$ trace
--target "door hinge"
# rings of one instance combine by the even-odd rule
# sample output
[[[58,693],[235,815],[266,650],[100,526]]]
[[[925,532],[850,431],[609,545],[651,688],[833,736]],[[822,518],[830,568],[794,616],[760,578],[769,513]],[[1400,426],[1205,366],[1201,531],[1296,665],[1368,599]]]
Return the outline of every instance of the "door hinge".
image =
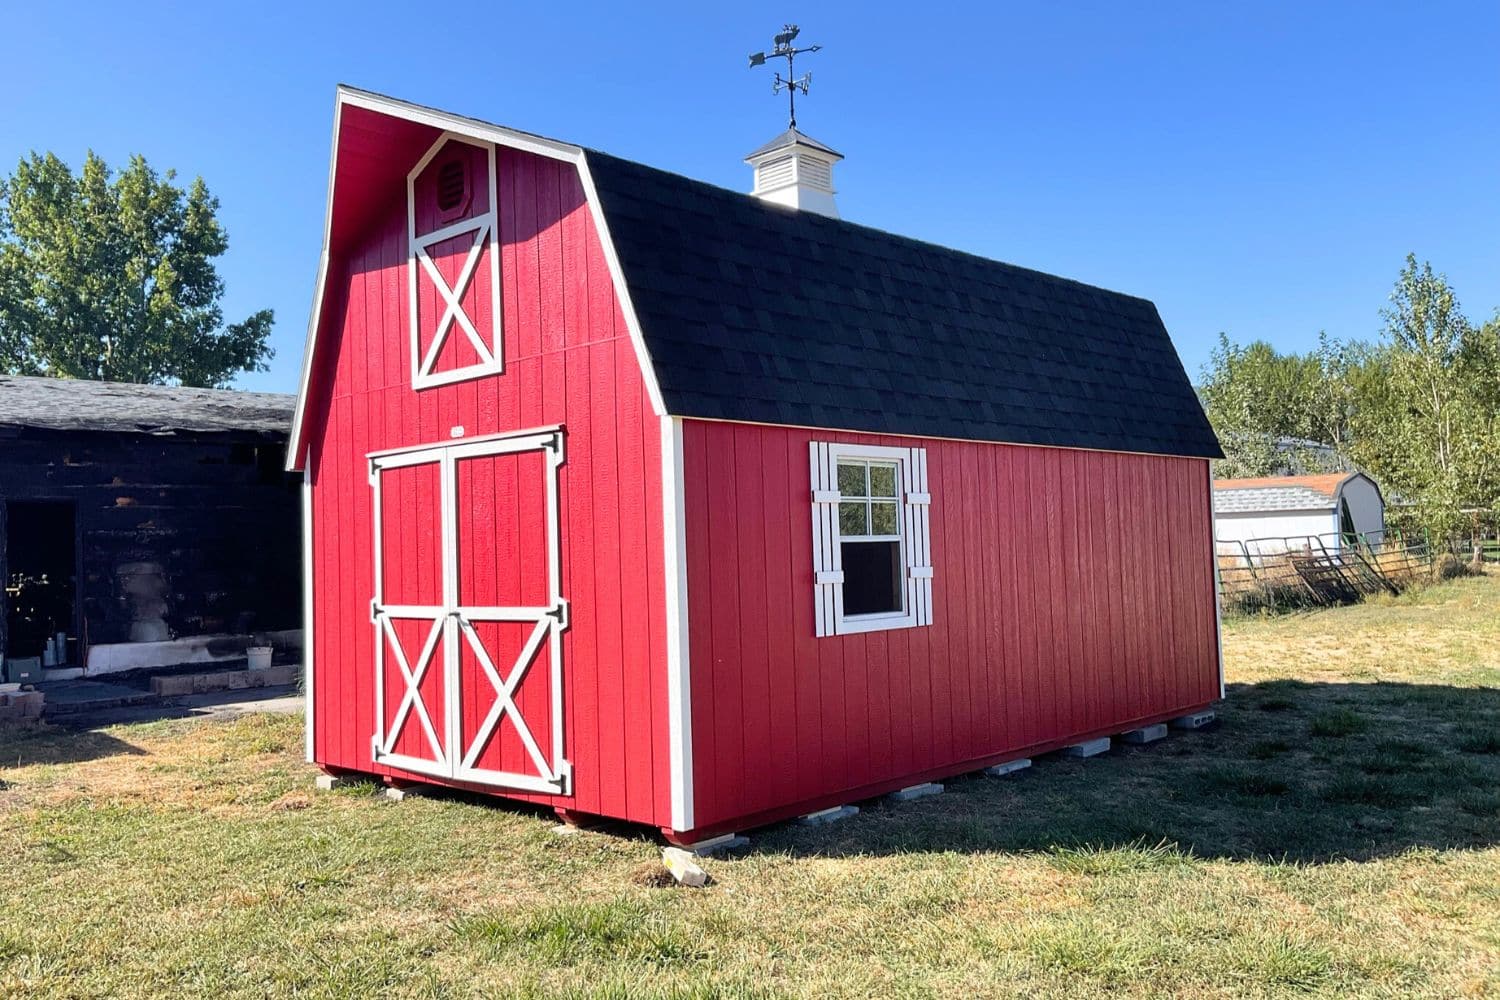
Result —
[[[557,621],[557,628],[561,631],[568,630],[570,623],[570,610],[568,601],[560,599],[557,603],[552,606],[546,613]]]

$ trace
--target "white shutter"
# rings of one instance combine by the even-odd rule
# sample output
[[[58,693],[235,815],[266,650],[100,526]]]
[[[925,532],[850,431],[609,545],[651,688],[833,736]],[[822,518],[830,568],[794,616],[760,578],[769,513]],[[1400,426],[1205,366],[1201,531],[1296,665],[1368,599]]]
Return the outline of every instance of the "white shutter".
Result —
[[[931,625],[933,620],[932,597],[933,572],[930,539],[930,495],[927,476],[927,458],[925,448],[912,448],[903,467],[905,499],[904,509],[906,536],[905,554],[908,604],[917,626]]]
[[[813,589],[815,605],[815,634],[819,637],[836,635],[842,604],[842,579],[841,553],[838,542],[838,492],[836,463],[828,443],[810,442],[810,448],[813,554]]]

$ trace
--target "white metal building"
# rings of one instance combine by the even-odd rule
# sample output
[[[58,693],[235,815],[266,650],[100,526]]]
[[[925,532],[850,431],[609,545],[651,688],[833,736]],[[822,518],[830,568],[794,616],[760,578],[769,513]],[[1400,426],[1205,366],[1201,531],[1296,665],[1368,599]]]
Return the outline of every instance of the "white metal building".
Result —
[[[1244,543],[1253,554],[1305,547],[1315,537],[1329,552],[1341,547],[1349,537],[1360,536],[1372,543],[1383,541],[1385,503],[1377,483],[1361,472],[1343,472],[1320,475],[1219,480],[1214,481],[1215,539],[1221,543]]]

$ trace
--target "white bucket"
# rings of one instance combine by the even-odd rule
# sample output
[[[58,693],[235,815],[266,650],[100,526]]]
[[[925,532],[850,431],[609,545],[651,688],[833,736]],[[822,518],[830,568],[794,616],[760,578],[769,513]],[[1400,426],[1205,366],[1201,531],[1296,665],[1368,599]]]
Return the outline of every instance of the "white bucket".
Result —
[[[273,650],[272,646],[252,646],[247,648],[248,669],[253,670],[265,670],[271,666]]]

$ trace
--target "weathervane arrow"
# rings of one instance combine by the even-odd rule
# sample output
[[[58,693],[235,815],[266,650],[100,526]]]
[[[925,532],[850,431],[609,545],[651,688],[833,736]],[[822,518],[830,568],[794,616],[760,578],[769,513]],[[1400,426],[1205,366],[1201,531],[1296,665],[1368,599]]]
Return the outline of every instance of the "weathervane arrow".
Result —
[[[806,73],[800,79],[794,76],[794,57],[799,54],[816,52],[822,49],[822,45],[813,45],[797,49],[793,44],[800,31],[798,25],[786,24],[782,31],[773,37],[773,49],[769,52],[752,53],[749,57],[750,68],[764,65],[768,58],[785,58],[787,62],[787,75],[784,79],[778,71],[775,75],[772,90],[773,96],[787,90],[789,102],[789,127],[796,129],[795,94],[800,90],[805,96],[809,91],[811,73]]]

